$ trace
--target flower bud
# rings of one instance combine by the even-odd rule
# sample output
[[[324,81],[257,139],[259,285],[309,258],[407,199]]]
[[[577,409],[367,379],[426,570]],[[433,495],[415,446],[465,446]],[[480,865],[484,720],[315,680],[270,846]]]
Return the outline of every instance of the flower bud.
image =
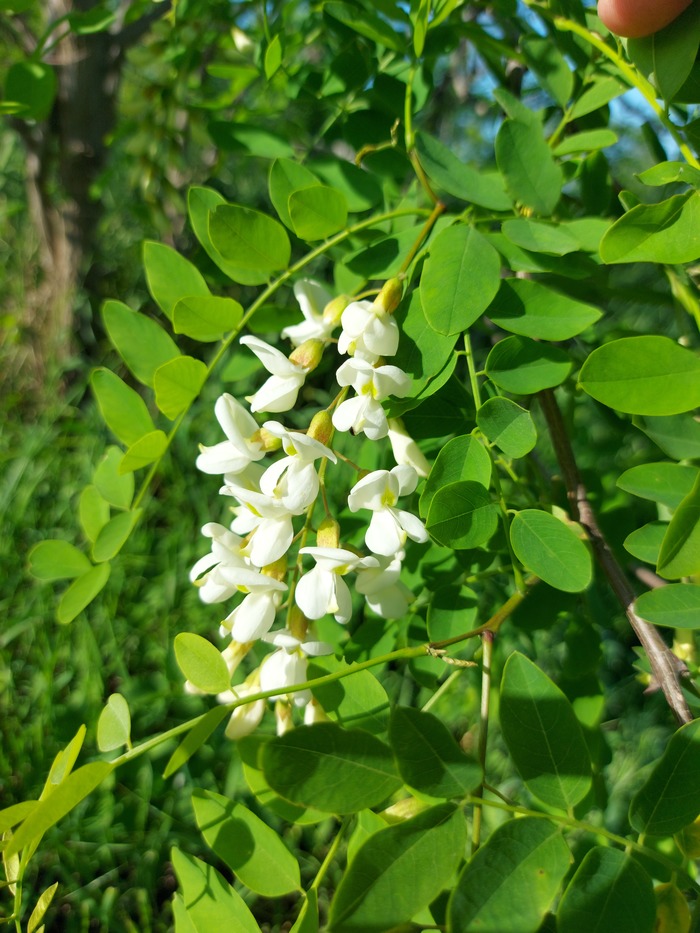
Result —
[[[306,705],[304,712],[304,725],[312,725],[321,722],[325,722],[329,721],[329,718],[317,700],[313,699]]]
[[[294,728],[291,705],[287,702],[281,701],[277,701],[274,709],[277,727],[276,729],[278,737],[283,735]]]
[[[319,364],[322,357],[324,346],[324,341],[314,338],[305,341],[291,353],[288,359],[292,363],[302,367],[309,372],[315,369]]]
[[[405,821],[421,812],[427,808],[429,804],[414,797],[408,797],[398,801],[380,813],[380,816],[388,823],[393,824]]]
[[[352,299],[345,295],[339,295],[330,301],[325,307],[323,311],[323,317],[326,322],[330,324],[336,325],[340,324],[342,314],[345,309]]]
[[[255,642],[240,643],[233,640],[221,653],[231,676],[235,672],[241,662],[249,652]]]
[[[318,529],[316,540],[318,547],[334,548],[335,549],[339,548],[339,525],[333,518],[326,518],[321,523]]]
[[[288,618],[288,628],[291,635],[302,643],[305,640],[309,624],[308,620],[298,606],[294,605],[290,607]]]
[[[394,277],[386,282],[377,296],[374,301],[374,305],[382,309],[386,314],[390,314],[394,312],[400,303],[403,293],[403,286],[400,278]]]
[[[312,419],[307,432],[307,436],[319,442],[327,447],[334,431],[332,423],[331,416],[327,410],[322,410],[314,415]]]
[[[261,445],[263,450],[267,453],[275,452],[281,448],[282,444],[282,440],[263,427],[261,427],[251,439]]]
[[[427,477],[430,471],[430,465],[415,441],[407,432],[402,419],[388,419],[388,435],[397,465],[407,465],[413,467],[420,477]]]

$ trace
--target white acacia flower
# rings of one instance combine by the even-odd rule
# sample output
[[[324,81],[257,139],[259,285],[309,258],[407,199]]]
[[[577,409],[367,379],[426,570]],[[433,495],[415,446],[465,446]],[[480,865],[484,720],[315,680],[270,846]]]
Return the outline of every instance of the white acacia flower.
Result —
[[[231,526],[236,532],[243,533],[243,528],[250,537],[243,551],[255,567],[263,567],[273,563],[285,554],[291,545],[294,535],[292,519],[294,514],[301,514],[306,507],[292,513],[282,501],[234,484],[223,486],[220,493],[235,497],[243,508],[234,510],[237,516]]]
[[[301,577],[295,590],[295,601],[304,614],[309,619],[318,619],[327,614],[333,614],[337,622],[344,624],[348,622],[352,614],[352,600],[350,590],[342,577],[361,564],[362,559],[350,551],[340,548],[318,547],[306,547],[299,550],[299,554],[308,554],[316,560],[316,566]]]
[[[282,691],[281,695],[270,697],[274,701],[284,699],[284,689],[305,682],[307,678],[308,657],[330,654],[333,650],[332,646],[326,643],[317,641],[301,642],[286,629],[263,636],[263,640],[270,642],[279,649],[264,658],[260,668],[260,687],[262,691],[272,690],[278,688]],[[293,694],[295,706],[305,706],[311,699],[311,690],[304,690]]]
[[[282,337],[289,338],[294,346],[298,346],[308,339],[319,339],[327,342],[336,324],[324,317],[324,309],[333,298],[328,291],[318,282],[308,279],[303,279],[294,284],[294,294],[300,306],[304,319],[301,323],[284,328],[281,332]]]
[[[379,305],[366,299],[349,303],[341,316],[342,331],[338,344],[339,352],[364,359],[370,362],[375,362],[381,357],[393,356],[397,352],[399,340],[399,329],[396,320]]]
[[[413,468],[399,465],[390,471],[382,470],[372,472],[355,484],[350,493],[347,505],[354,512],[364,508],[373,512],[371,522],[365,536],[365,542],[373,553],[386,556],[392,556],[402,549],[408,537],[417,542],[428,541],[428,534],[422,522],[413,513],[395,508],[399,497],[413,492],[416,488],[418,476]]]
[[[261,699],[238,706],[232,713],[225,731],[226,737],[233,740],[241,738],[252,733],[260,723],[263,717],[266,707],[266,699]],[[260,683],[248,681],[216,696],[220,704],[228,704],[255,694],[261,692]]]
[[[234,641],[241,643],[252,642],[266,634],[272,626],[284,592],[288,589],[286,584],[251,568],[228,571],[228,578],[235,583],[238,591],[246,594],[244,600],[222,621],[221,634],[230,633]]]
[[[252,411],[284,412],[289,410],[295,405],[299,391],[305,380],[308,369],[290,360],[280,351],[258,338],[250,335],[240,338],[240,343],[250,348],[260,360],[271,376],[254,395],[247,398]]]
[[[332,423],[339,431],[352,431],[355,435],[363,431],[372,441],[386,436],[389,430],[386,414],[380,403],[391,395],[405,397],[411,389],[411,377],[399,368],[391,365],[375,366],[365,360],[354,357],[344,362],[339,368],[336,375],[338,383],[342,386],[352,386],[357,393],[356,397],[346,400],[340,404],[333,414]]]
[[[249,412],[234,398],[226,392],[216,400],[215,407],[215,415],[228,440],[210,447],[200,446],[201,452],[196,461],[196,467],[207,474],[239,473],[246,469],[252,461],[257,461],[265,455],[259,439],[259,426]]]
[[[263,494],[281,501],[286,508],[294,514],[300,514],[314,502],[319,492],[319,479],[314,465],[315,460],[325,457],[336,463],[335,454],[322,443],[300,432],[290,431],[277,422],[265,422],[265,428],[272,434],[282,440],[283,448],[288,455],[271,465],[260,478],[260,489]]]
[[[394,457],[398,465],[406,465],[412,467],[420,477],[424,478],[428,476],[431,468],[429,463],[415,441],[408,433],[401,418],[388,419],[388,435]]]
[[[399,551],[395,556],[379,556],[374,559],[374,565],[366,564],[367,559],[358,567],[356,581],[356,590],[364,595],[368,606],[377,614],[386,619],[400,618],[404,616],[413,597],[412,591],[400,581],[401,562],[405,556],[403,551]]]
[[[190,571],[190,580],[198,585],[200,598],[206,603],[217,603],[225,600],[236,592],[236,585],[231,583],[224,572],[228,568],[244,568],[248,566],[248,562],[242,551],[243,539],[219,523],[210,522],[204,525],[201,530],[203,535],[212,539],[211,552],[198,560]]]

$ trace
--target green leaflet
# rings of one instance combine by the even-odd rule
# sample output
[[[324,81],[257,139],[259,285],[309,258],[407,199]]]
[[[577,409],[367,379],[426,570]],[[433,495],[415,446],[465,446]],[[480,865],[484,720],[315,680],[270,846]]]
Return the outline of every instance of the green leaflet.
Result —
[[[637,613],[645,619],[654,624],[672,628],[693,629],[700,628],[700,584],[678,583],[659,587],[643,594],[637,598],[635,605]]]
[[[291,245],[283,226],[270,217],[258,211],[237,205],[221,204],[209,214],[209,236],[216,251],[229,263],[244,274],[234,279],[244,284],[262,284],[275,272],[286,268],[290,261]],[[231,275],[231,266],[227,271]]]
[[[579,386],[592,397],[610,407],[626,413],[645,415],[672,415],[692,410],[700,404],[700,361],[695,353],[682,347],[668,337],[652,335],[643,335],[610,341],[594,350],[586,360],[579,374]]]
[[[657,204],[638,204],[616,221],[602,239],[600,249],[601,259],[607,263],[639,262],[680,263],[692,262],[700,256],[700,193],[693,191],[674,196]]]
[[[557,911],[557,930],[561,933],[606,933],[613,930],[617,933],[652,933],[656,913],[652,882],[646,871],[627,854],[611,847],[596,846],[588,852],[567,887]]]
[[[210,296],[188,296],[179,300],[173,308],[173,329],[176,334],[183,334],[203,342],[212,342],[221,339],[223,335],[235,329],[242,318],[243,310],[238,302],[230,298]]]
[[[682,500],[672,518],[662,542],[657,565],[657,572],[667,579],[674,579],[686,576],[692,576],[700,570],[700,474],[699,474],[690,493]]]
[[[543,216],[551,215],[559,200],[563,179],[562,171],[558,163],[554,161],[550,148],[544,138],[541,125],[535,120],[523,121],[507,118],[500,127],[496,139],[495,148],[497,164],[505,180],[507,190],[514,200],[521,202]]]
[[[565,381],[571,371],[573,364],[567,353],[556,347],[536,341],[524,336],[510,336],[498,342],[492,349],[486,361],[485,369],[488,376],[498,387],[513,394],[526,395],[534,394],[544,389],[555,387]]]
[[[94,371],[91,377],[91,385],[103,417],[107,425],[118,440],[128,446],[136,442],[143,436],[156,430],[143,399],[110,370],[102,368]]]
[[[173,309],[178,301],[185,296],[210,296],[210,291],[198,269],[176,251],[167,245],[151,241],[145,241],[143,247],[143,258],[148,288],[153,298],[166,316],[172,320]]]
[[[476,482],[488,489],[491,480],[492,464],[490,456],[482,443],[472,435],[462,435],[451,440],[441,448],[433,465],[420,499],[420,514],[424,519],[428,514],[432,501],[440,489],[453,483],[465,480]]]
[[[158,408],[172,421],[187,408],[199,393],[207,377],[207,368],[204,363],[189,356],[180,356],[159,367],[154,376],[154,386]]]
[[[155,321],[143,314],[133,311],[121,302],[110,300],[103,303],[102,316],[105,327],[111,342],[134,376],[141,382],[152,388],[155,370],[162,364],[179,355],[179,350],[165,330]]]
[[[94,543],[100,531],[109,519],[110,515],[110,505],[101,494],[95,485],[88,485],[82,491],[79,502],[79,518],[81,527],[88,541]]]
[[[277,897],[300,890],[300,877],[299,864],[277,833],[241,803],[218,794],[202,790],[195,790],[192,797],[196,821],[208,845],[229,867],[244,884],[252,890],[266,897]]]
[[[123,512],[111,518],[101,529],[93,545],[91,554],[94,561],[98,563],[111,560],[121,549],[128,539],[140,517],[142,508]]]
[[[57,618],[60,624],[66,624],[70,622],[92,602],[106,584],[109,578],[111,570],[110,564],[106,562],[92,568],[82,575],[74,580],[62,596],[57,607]]]
[[[601,312],[593,306],[573,299],[551,289],[543,283],[529,279],[510,278],[502,281],[499,291],[487,312],[490,319],[498,326],[513,333],[541,340],[562,341],[577,335],[601,318]]]
[[[512,520],[510,531],[511,543],[516,556],[530,572],[534,573],[550,585],[566,592],[578,592],[586,589],[592,578],[592,561],[588,549],[572,528],[548,512],[535,509],[527,509],[517,513]]]
[[[500,262],[497,252],[476,229],[460,224],[443,229],[432,242],[420,284],[421,301],[427,321],[434,330],[441,334],[456,335],[467,329],[488,307],[498,291],[500,283]]]
[[[46,540],[40,542],[33,547],[29,554],[29,571],[35,578],[46,582],[64,579],[72,579],[81,575],[90,569],[92,565],[85,554],[69,542],[60,540]]]
[[[592,779],[590,759],[583,733],[572,707],[565,695],[536,665],[516,651],[506,662],[501,686],[499,714],[502,732],[515,765],[532,794],[549,806],[568,811],[582,800],[590,790]]]
[[[498,508],[490,493],[481,483],[468,480],[463,480],[442,486],[437,490],[431,500],[427,515],[426,526],[429,532],[439,543],[457,550],[477,547],[487,543],[495,532],[498,524]]]
[[[200,860],[173,847],[171,854],[171,860],[181,888],[182,908],[190,926],[183,929],[183,933],[189,929],[199,933],[210,933],[217,930],[229,930],[238,933],[259,933],[259,927],[252,914],[239,894],[224,879],[216,869]]]
[[[191,633],[180,633],[175,637],[174,644],[175,655],[178,665],[185,676],[196,688],[207,694],[217,694],[230,689],[231,676],[225,661],[219,650],[208,640],[198,635]]]
[[[18,115],[26,119],[38,121],[45,120],[49,115],[52,109],[57,89],[56,73],[52,66],[43,62],[33,60],[15,62],[7,72],[4,84],[4,100],[19,104]]]
[[[640,560],[656,565],[658,560],[661,545],[668,526],[667,522],[651,522],[630,533],[623,543],[626,550]]]
[[[114,693],[109,696],[108,700],[99,717],[97,727],[97,741],[100,751],[109,751],[121,747],[130,741],[131,718],[127,700],[120,693]]]
[[[466,839],[466,828],[463,815],[450,804],[441,804],[399,824],[376,832],[363,844],[348,867],[331,903],[329,926],[330,933],[382,933],[410,920],[423,907],[428,905],[440,892],[452,876],[462,856]]]
[[[618,487],[636,496],[661,503],[672,509],[676,509],[684,498],[690,493],[699,474],[698,467],[666,462],[641,464],[625,471],[617,480]]]
[[[510,399],[497,396],[486,401],[477,412],[477,425],[489,441],[497,446],[509,457],[518,458],[523,457],[533,449],[537,440],[536,427],[529,412]]]
[[[630,58],[657,89],[660,96],[670,103],[689,76],[695,62],[700,42],[700,13],[696,5],[692,4],[684,12],[665,28],[645,38],[628,40],[627,51]]]
[[[491,172],[481,172],[461,162],[450,149],[425,132],[417,132],[415,142],[420,161],[429,178],[439,187],[454,197],[480,206],[490,210],[509,211],[513,205],[511,199],[505,190],[503,180],[499,174]]]
[[[453,585],[439,587],[434,591],[428,608],[427,621],[428,634],[431,641],[442,641],[456,636],[476,627],[477,621],[478,599],[476,593],[466,586]]]
[[[371,671],[358,671],[340,680],[312,688],[314,695],[329,718],[348,728],[359,728],[374,734],[380,734],[386,731],[389,711],[389,698],[384,688]],[[347,669],[349,665],[344,661],[339,660],[332,656],[314,658],[309,664],[308,675],[310,679],[320,677],[326,674]]]
[[[119,448],[113,446],[108,448],[96,468],[93,475],[93,483],[100,496],[110,505],[118,509],[128,509],[133,499],[135,481],[132,473],[121,474],[121,468],[123,453]]]
[[[319,183],[315,175],[304,166],[289,159],[279,158],[272,163],[268,183],[270,199],[278,215],[286,227],[293,230],[293,224],[289,210],[289,199],[292,192],[298,189],[306,188]]]
[[[448,928],[451,933],[478,933],[482,931],[497,931],[501,933],[537,933],[546,913],[557,893],[571,862],[571,854],[558,829],[546,821],[525,816],[500,826],[466,864],[460,874],[448,904]]]
[[[300,727],[266,744],[262,751],[262,764],[265,777],[272,789],[291,802],[333,813],[350,813],[379,804],[399,788],[401,783],[390,748],[370,734],[356,730],[346,730],[331,723],[324,723],[309,727]]]
[[[288,202],[290,218],[294,232],[303,240],[314,241],[327,238],[343,229],[347,224],[347,203],[342,193],[326,185],[314,184],[314,185],[293,191],[289,196]]]

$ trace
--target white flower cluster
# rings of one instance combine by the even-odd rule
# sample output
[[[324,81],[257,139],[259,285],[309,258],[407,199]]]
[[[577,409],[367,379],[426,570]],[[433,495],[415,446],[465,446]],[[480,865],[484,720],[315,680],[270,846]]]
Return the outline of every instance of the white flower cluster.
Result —
[[[415,515],[397,507],[398,499],[415,491],[419,475],[426,476],[429,465],[400,422],[388,420],[381,402],[391,395],[403,397],[410,391],[411,378],[398,367],[383,363],[398,350],[398,326],[391,313],[400,299],[399,282],[388,282],[374,302],[331,298],[319,283],[303,280],[294,287],[305,321],[281,331],[296,347],[289,357],[255,336],[245,336],[240,341],[256,355],[270,375],[258,391],[247,399],[252,412],[282,413],[293,408],[306,377],[318,365],[337,325],[342,327],[337,349],[350,357],[338,367],[336,377],[343,397],[351,386],[357,395],[339,402],[331,415],[323,410],[313,418],[306,432],[291,429],[272,419],[260,426],[248,410],[228,393],[216,401],[215,414],[227,440],[201,450],[196,466],[205,473],[224,475],[220,493],[235,500],[230,527],[211,522],[201,530],[211,541],[211,551],[195,563],[190,575],[205,603],[222,603],[241,593],[243,597],[221,622],[221,634],[232,639],[222,654],[231,674],[258,639],[276,647],[244,683],[218,697],[221,702],[231,702],[262,691],[280,690],[275,697],[279,732],[291,727],[291,706],[284,689],[306,681],[308,657],[331,653],[333,646],[309,638],[309,623],[330,613],[342,625],[352,618],[352,594],[344,577],[353,572],[356,589],[375,613],[387,619],[404,616],[412,594],[399,579],[406,540],[427,541],[427,530]],[[341,546],[338,523],[328,514],[317,530],[315,547],[303,546],[328,463],[338,463],[331,445],[334,430],[364,434],[373,441],[388,436],[398,465],[390,470],[379,470],[363,475],[350,491],[347,505],[352,512],[370,511],[371,518],[365,534],[366,556]],[[265,712],[264,700],[241,705],[233,712],[226,734],[235,739],[255,728]],[[305,722],[324,715],[307,690],[289,695],[296,706],[305,707]],[[299,536],[302,545],[288,585],[287,552]],[[287,626],[273,631],[275,621],[286,600]],[[313,559],[314,566],[297,577],[305,556]],[[266,467],[262,458],[279,451],[283,454]],[[303,531],[295,526],[295,519],[307,515]]]

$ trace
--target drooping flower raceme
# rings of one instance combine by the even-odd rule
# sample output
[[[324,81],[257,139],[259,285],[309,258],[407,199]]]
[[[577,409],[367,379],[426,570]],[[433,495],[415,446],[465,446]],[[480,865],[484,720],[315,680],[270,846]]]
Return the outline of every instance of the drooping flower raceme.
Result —
[[[392,365],[374,366],[362,358],[353,358],[345,361],[339,368],[335,376],[340,386],[352,386],[358,394],[354,398],[344,400],[334,412],[332,420],[335,427],[341,431],[351,431],[355,434],[363,432],[372,440],[378,440],[387,435],[389,429],[386,414],[380,403],[390,396],[405,397],[411,389],[411,377],[398,367]]]
[[[365,543],[373,553],[386,556],[395,555],[405,544],[407,537],[417,542],[424,542],[429,538],[425,527],[418,517],[407,511],[396,508],[398,497],[412,493],[415,490],[418,478],[415,470],[411,467],[399,465],[390,471],[382,470],[372,472],[355,484],[350,493],[347,504],[353,513],[363,508],[374,512],[365,536]]]
[[[312,570],[302,576],[297,585],[295,592],[295,601],[306,617],[315,620],[327,614],[333,614],[337,622],[344,624],[348,622],[352,613],[352,597],[348,586],[342,577],[359,566],[364,560],[352,552],[341,548],[317,547],[301,548],[299,554],[308,554],[315,559],[316,565]]]
[[[211,522],[202,526],[201,533],[212,540],[211,552],[198,560],[190,571],[190,580],[198,585],[200,598],[206,603],[216,603],[226,600],[237,591],[237,585],[227,577],[225,570],[244,568],[248,566],[248,561],[242,552],[243,538],[218,523]]]
[[[238,591],[247,594],[241,603],[226,617],[221,626],[222,634],[230,633],[235,642],[244,643],[255,641],[268,633],[272,626],[284,592],[288,589],[286,584],[254,569],[250,568],[231,570],[226,573],[231,582],[235,582]]]
[[[219,397],[215,405],[215,415],[228,440],[210,447],[200,446],[201,452],[196,462],[197,469],[209,474],[239,474],[245,471],[252,461],[256,461],[264,457],[264,450],[259,438],[259,425],[247,410],[228,393]]]

